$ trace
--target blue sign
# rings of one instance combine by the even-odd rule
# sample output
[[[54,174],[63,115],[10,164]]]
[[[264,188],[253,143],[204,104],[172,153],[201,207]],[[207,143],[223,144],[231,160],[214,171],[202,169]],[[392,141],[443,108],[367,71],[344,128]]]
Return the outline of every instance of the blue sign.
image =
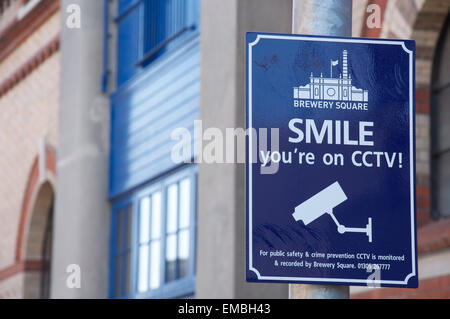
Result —
[[[247,281],[263,281],[322,284],[411,287],[418,287],[415,198],[414,66],[415,42],[408,40],[399,40],[327,37],[258,33],[247,33],[247,162],[246,166],[247,230]]]

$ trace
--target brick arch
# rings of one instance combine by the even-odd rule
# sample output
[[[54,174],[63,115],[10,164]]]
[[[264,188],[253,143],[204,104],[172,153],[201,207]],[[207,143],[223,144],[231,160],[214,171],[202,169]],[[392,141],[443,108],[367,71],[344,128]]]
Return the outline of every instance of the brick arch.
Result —
[[[450,0],[426,0],[418,12],[412,26],[411,38],[416,41],[416,67],[419,72],[416,76],[416,107],[418,113],[429,114],[430,110],[430,97],[432,76],[433,64],[436,47],[438,43],[440,33],[443,28],[445,21],[450,9]]]
[[[30,170],[29,176],[25,190],[22,202],[21,212],[16,244],[16,263],[24,262],[26,244],[28,235],[29,227],[31,222],[33,209],[38,198],[38,195],[42,185],[46,183],[50,185],[55,190],[56,164],[56,158],[54,150],[51,147],[47,146],[45,150],[46,154],[46,162],[45,164],[47,180],[43,183],[39,180],[40,176],[39,159],[37,155]]]
[[[24,239],[22,257],[25,261],[37,261],[41,259],[45,230],[50,213],[52,210],[54,198],[54,187],[51,182],[47,181],[39,185],[36,196],[31,209],[28,223],[26,241]]]
[[[416,121],[418,125],[417,136],[417,179],[418,183],[417,196],[417,208],[418,222],[419,226],[427,224],[431,219],[431,215],[430,168],[430,150],[431,146],[430,127],[430,113],[432,82],[432,75],[434,64],[435,56],[440,34],[444,27],[445,22],[450,10],[450,0],[424,0],[416,15],[411,26],[411,38],[416,41],[416,110],[417,116]],[[422,134],[421,130],[426,130]]]

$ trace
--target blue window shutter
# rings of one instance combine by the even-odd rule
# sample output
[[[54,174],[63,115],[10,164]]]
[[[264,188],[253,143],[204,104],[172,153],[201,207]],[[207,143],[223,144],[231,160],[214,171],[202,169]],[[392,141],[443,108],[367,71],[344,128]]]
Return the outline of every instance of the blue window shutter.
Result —
[[[119,86],[135,75],[138,71],[135,64],[140,59],[140,42],[139,38],[140,34],[139,22],[141,5],[139,5],[120,20],[118,31],[118,52],[117,56],[118,70],[118,84]]]
[[[129,10],[130,10],[140,3],[143,0],[119,0],[119,4],[118,11],[119,16],[125,13]]]
[[[176,44],[181,45],[188,34],[197,28],[198,22],[198,18],[199,0],[123,0],[119,2],[119,11],[115,21],[118,25],[118,85],[120,86],[128,80],[138,73],[139,69],[144,68],[166,52],[177,46]]]

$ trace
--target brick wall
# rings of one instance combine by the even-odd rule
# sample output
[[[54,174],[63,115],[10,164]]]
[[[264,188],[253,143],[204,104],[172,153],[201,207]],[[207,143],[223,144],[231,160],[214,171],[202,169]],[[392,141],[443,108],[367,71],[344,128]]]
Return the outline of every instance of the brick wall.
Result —
[[[59,34],[60,26],[60,14],[55,14],[42,25],[38,30],[34,31],[32,35],[22,42],[20,46],[15,49],[13,53],[8,56],[2,61],[0,63],[0,83],[1,83],[10,76],[21,66],[27,62],[32,57],[52,39]]]
[[[397,38],[414,39],[416,43],[416,162],[418,239],[419,263],[419,290],[390,288],[366,290],[357,288],[352,289],[352,297],[359,298],[450,298],[450,269],[448,261],[450,242],[450,219],[436,221],[431,218],[430,183],[430,147],[431,143],[430,130],[430,91],[434,54],[439,35],[450,7],[450,0],[369,0],[370,3],[384,4],[382,28],[378,30],[368,30],[362,22],[361,36],[371,36],[385,38]],[[430,267],[429,260],[433,260]]]
[[[60,30],[60,15],[56,13],[31,34],[26,40],[0,63],[0,88],[14,73],[18,72],[22,75],[0,95],[0,221],[0,287],[0,297],[24,297],[24,277],[34,278],[32,273],[37,269],[31,269],[27,274],[27,267],[23,260],[17,260],[17,246],[22,210],[28,179],[39,152],[39,142],[42,136],[46,136],[47,143],[51,148],[56,149],[58,142],[57,130],[58,126],[60,59],[59,52],[56,47],[49,51],[41,51],[49,43],[55,40]],[[25,236],[24,247],[27,239],[29,224],[24,227]],[[31,290],[27,295],[34,295]]]

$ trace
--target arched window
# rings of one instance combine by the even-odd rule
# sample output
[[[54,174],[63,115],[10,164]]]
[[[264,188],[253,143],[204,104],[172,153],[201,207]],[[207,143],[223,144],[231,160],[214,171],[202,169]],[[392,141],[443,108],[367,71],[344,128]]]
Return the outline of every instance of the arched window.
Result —
[[[437,47],[434,61],[432,81],[431,120],[431,133],[432,143],[431,147],[432,201],[433,218],[440,218],[450,216],[450,14],[447,18],[441,33]]]
[[[29,299],[38,299],[36,298],[46,299],[50,298],[50,285],[51,281],[50,274],[51,259],[52,241],[54,190],[52,186],[48,181],[40,186],[31,212],[27,237],[25,248],[24,261],[27,263],[40,265],[39,269],[31,269],[25,271],[24,286],[24,298]]]

